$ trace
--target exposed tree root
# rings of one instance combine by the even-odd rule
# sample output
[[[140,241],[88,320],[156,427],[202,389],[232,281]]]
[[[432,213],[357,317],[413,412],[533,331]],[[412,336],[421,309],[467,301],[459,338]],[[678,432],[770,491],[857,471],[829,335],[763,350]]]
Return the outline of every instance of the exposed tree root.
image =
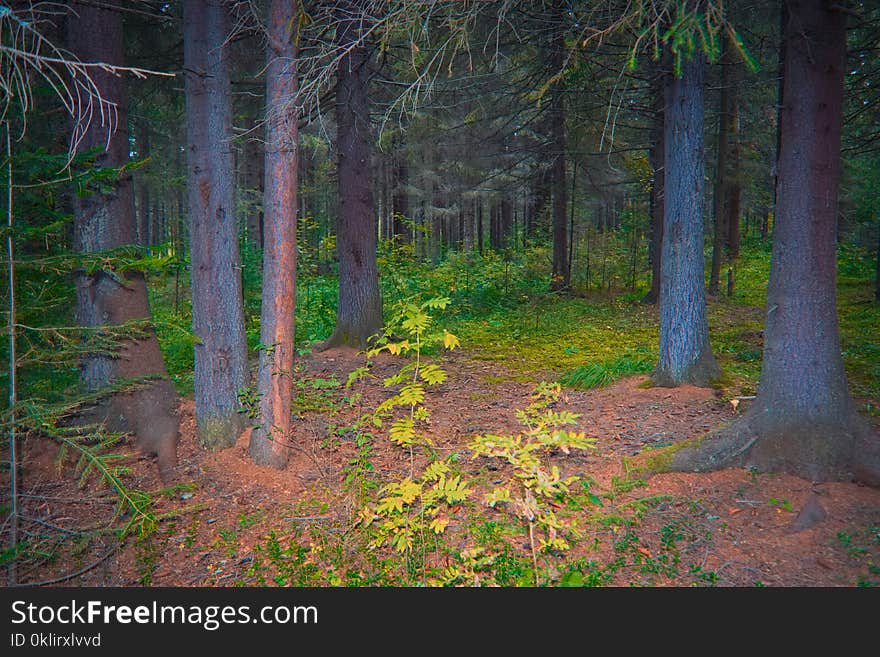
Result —
[[[754,411],[728,426],[702,437],[660,449],[646,452],[625,461],[628,472],[644,475],[673,471],[706,472],[735,467],[746,467],[762,472],[774,472],[792,474],[814,482],[838,480],[851,480],[880,488],[880,436],[855,412],[844,423],[789,423],[771,420],[771,415]]]

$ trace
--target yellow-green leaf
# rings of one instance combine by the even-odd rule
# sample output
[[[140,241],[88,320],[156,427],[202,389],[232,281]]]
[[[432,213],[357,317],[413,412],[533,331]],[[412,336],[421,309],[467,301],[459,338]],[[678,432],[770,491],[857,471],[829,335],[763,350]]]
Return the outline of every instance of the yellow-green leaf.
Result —
[[[453,334],[445,330],[444,341],[444,347],[449,350],[452,350],[461,345],[458,338]]]

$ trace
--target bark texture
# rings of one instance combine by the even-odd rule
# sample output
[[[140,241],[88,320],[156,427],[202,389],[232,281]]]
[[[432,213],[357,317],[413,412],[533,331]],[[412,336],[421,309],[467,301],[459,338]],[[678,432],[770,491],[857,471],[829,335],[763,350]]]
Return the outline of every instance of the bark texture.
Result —
[[[257,390],[260,401],[260,424],[251,434],[249,449],[251,457],[258,464],[282,468],[287,464],[291,424],[291,378],[294,362],[294,320],[296,285],[297,148],[297,115],[294,104],[297,88],[297,71],[294,27],[297,5],[287,0],[273,0],[270,6],[267,77],[267,109],[265,167],[263,278],[261,313],[261,344],[267,347],[260,351]]]
[[[95,354],[82,358],[81,377],[86,388],[94,391],[119,381],[150,378],[128,392],[115,394],[82,415],[81,421],[104,422],[109,430],[132,433],[139,448],[158,457],[160,475],[166,480],[173,476],[178,438],[177,395],[167,373],[154,331],[148,326],[144,339],[124,339],[112,356]],[[111,192],[94,191],[74,200],[74,248],[81,253],[97,252],[134,244],[138,240],[132,180],[125,175]],[[76,278],[77,297],[76,318],[79,325],[92,327],[150,320],[151,316],[144,276],[141,272],[128,271],[121,275],[100,270],[90,275],[79,273]],[[68,48],[83,61],[122,65],[124,56],[122,13],[111,8],[75,3],[67,24]],[[97,166],[120,168],[129,161],[128,108],[125,79],[94,68],[91,72],[105,99],[116,104],[117,128],[107,144],[107,126],[95,119],[82,139],[82,149],[105,148],[97,158]]]
[[[672,462],[677,469],[702,470],[741,465],[766,471],[787,472],[815,481],[854,477],[869,484],[880,485],[880,438],[857,413],[849,392],[840,347],[836,299],[836,234],[846,36],[844,11],[824,0],[790,0],[787,4],[785,31],[784,104],[781,115],[777,204],[768,295],[762,370],[757,398],[744,418],[692,448],[679,451]]]
[[[196,337],[194,382],[196,423],[200,442],[209,449],[229,447],[235,443],[244,425],[244,418],[239,412],[238,392],[247,385],[246,345],[243,312],[241,270],[234,206],[234,175],[231,124],[230,85],[226,51],[223,44],[230,31],[229,19],[223,0],[194,0],[184,3],[184,56],[186,73],[188,201],[190,237],[193,331]]]
[[[323,349],[345,345],[364,349],[370,337],[379,333],[383,324],[377,260],[378,219],[373,204],[370,176],[371,148],[372,139],[368,100],[369,70],[369,52],[362,42],[358,45],[363,28],[359,16],[359,1],[344,0],[339,3],[339,41],[342,46],[349,49],[338,65],[336,95],[338,174],[340,209],[338,237],[339,273],[339,290],[336,325],[332,334],[324,344]]]
[[[672,387],[684,384],[707,385],[720,374],[710,346],[706,313],[703,249],[703,188],[704,184],[703,89],[704,60],[701,54],[683,63],[681,78],[669,76],[666,87],[665,118],[665,192],[660,305],[660,349],[658,365],[653,374],[655,385]]]

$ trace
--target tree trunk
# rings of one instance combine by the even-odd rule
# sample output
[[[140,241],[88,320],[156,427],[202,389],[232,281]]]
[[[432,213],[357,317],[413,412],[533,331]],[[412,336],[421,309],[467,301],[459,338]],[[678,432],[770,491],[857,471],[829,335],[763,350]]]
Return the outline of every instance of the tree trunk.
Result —
[[[484,240],[483,213],[483,199],[479,195],[476,200],[476,243],[478,252],[482,255],[484,248],[483,242]]]
[[[148,237],[151,207],[150,182],[141,168],[136,177],[138,181],[137,224],[136,243],[142,246],[149,246]],[[140,121],[136,123],[137,130],[136,134],[138,158],[142,160],[150,157],[151,153],[149,127],[147,121]]]
[[[85,413],[86,421],[103,421],[109,430],[133,433],[140,450],[158,455],[159,472],[164,480],[172,476],[175,465],[179,423],[176,413],[177,395],[167,373],[153,328],[148,325],[146,338],[122,340],[115,356],[92,354],[83,358],[81,364],[82,380],[88,390],[96,390],[117,381],[155,377],[132,391],[113,395],[108,401]],[[126,175],[111,192],[93,190],[88,196],[76,195],[74,203],[74,247],[80,253],[97,252],[133,244],[138,237],[131,177]],[[77,296],[76,321],[83,326],[117,325],[133,321],[149,322],[151,315],[144,276],[141,272],[129,271],[119,276],[103,269],[88,275],[81,273],[76,277]],[[116,10],[75,3],[68,21],[68,48],[84,62],[101,62],[122,66],[124,55],[122,13]],[[116,105],[118,127],[106,148],[97,158],[97,166],[119,168],[129,162],[128,109],[125,79],[95,68],[90,71],[106,99]],[[105,128],[95,119],[80,144],[83,151],[107,145]]]
[[[291,377],[294,361],[294,319],[296,288],[297,147],[297,116],[294,104],[297,88],[295,33],[296,4],[285,0],[273,0],[270,6],[268,49],[268,63],[266,71],[266,118],[265,175],[263,276],[260,341],[264,348],[260,351],[257,390],[260,406],[260,424],[251,434],[249,450],[254,463],[282,468],[287,464],[291,411]]]
[[[729,136],[730,118],[728,114],[730,102],[729,73],[731,62],[730,52],[726,40],[722,40],[720,106],[718,126],[717,163],[713,197],[713,222],[714,226],[712,255],[710,273],[709,294],[718,297],[720,274],[724,258],[725,246],[728,239],[727,217],[728,161],[730,146]]]
[[[742,212],[741,203],[742,187],[740,169],[740,138],[739,93],[740,67],[738,63],[730,61],[727,70],[727,86],[726,104],[724,111],[727,122],[727,163],[726,186],[724,197],[726,214],[724,223],[727,229],[726,242],[728,257],[731,261],[739,258],[741,243],[741,216]]]
[[[563,103],[563,95],[560,88],[561,82],[558,82],[552,91],[550,115],[551,130],[553,145],[552,181],[553,193],[553,217],[552,221],[553,247],[551,290],[563,290],[569,287],[567,259],[567,193],[565,160],[566,150],[565,117]],[[560,32],[553,44],[551,58],[554,74],[559,72],[563,65],[564,47],[564,37]]]
[[[370,179],[371,129],[368,102],[369,54],[363,43],[353,46],[361,37],[360,4],[364,0],[342,0],[338,30],[340,46],[349,50],[339,63],[337,71],[336,105],[337,127],[338,175],[340,206],[338,241],[339,267],[339,292],[336,325],[332,334],[324,344],[323,349],[343,345],[364,348],[370,337],[380,333],[383,324],[381,300],[378,281],[377,248],[377,218],[373,206]]]
[[[230,31],[229,17],[222,0],[194,0],[184,3],[184,47],[187,132],[188,202],[189,209],[193,330],[196,337],[194,382],[196,423],[200,442],[209,449],[229,447],[235,443],[243,427],[243,416],[239,413],[238,392],[248,384],[239,248],[235,214],[229,71],[224,43]]]
[[[257,139],[246,140],[243,147],[244,185],[247,192],[245,198],[249,201],[246,205],[246,224],[247,242],[251,248],[262,251],[264,243],[264,206],[261,200],[264,198],[265,158],[264,148],[261,148]],[[260,135],[262,143],[266,139],[264,135]]]
[[[844,12],[822,0],[789,0],[785,30],[784,106],[782,112],[776,212],[768,293],[762,371],[757,397],[746,416],[710,440],[675,454],[674,467],[703,470],[739,465],[766,471],[787,472],[815,481],[855,477],[869,484],[880,485],[880,438],[857,414],[849,392],[840,347],[836,299],[836,222],[841,163],[840,152],[846,36]]]
[[[652,271],[651,288],[642,303],[653,304],[659,302],[660,292],[664,214],[665,193],[664,115],[666,77],[670,74],[658,65],[652,84],[652,93],[654,100],[654,110],[651,129],[652,143],[649,155],[653,176],[651,191],[649,200],[651,235],[649,246],[649,255]]]
[[[409,204],[409,197],[407,189],[409,174],[406,153],[403,147],[402,140],[395,140],[395,147],[392,152],[392,188],[391,199],[393,218],[393,235],[403,242],[410,242],[411,238],[405,220],[409,218],[410,211]]]
[[[665,122],[665,196],[660,307],[660,349],[658,366],[653,374],[654,384],[661,386],[678,386],[683,384],[708,385],[720,372],[710,347],[706,314],[703,248],[703,177],[704,173],[703,104],[703,81],[704,59],[701,53],[683,63],[681,79],[669,77],[666,85]]]
[[[876,260],[875,292],[875,300],[880,302],[880,223],[878,223],[878,240]]]

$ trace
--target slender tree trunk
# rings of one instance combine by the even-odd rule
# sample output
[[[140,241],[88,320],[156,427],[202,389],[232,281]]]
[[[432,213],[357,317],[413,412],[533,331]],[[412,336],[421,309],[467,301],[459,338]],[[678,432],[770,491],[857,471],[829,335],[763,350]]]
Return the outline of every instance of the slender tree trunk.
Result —
[[[728,172],[725,196],[726,217],[724,222],[727,229],[726,243],[729,260],[736,260],[740,254],[741,241],[742,187],[740,169],[740,137],[739,92],[740,68],[738,64],[732,62],[728,68],[728,85],[727,105],[725,112],[728,124],[728,145],[727,168]]]
[[[664,115],[666,78],[669,74],[658,65],[652,84],[652,93],[654,100],[654,111],[651,130],[652,144],[649,155],[653,173],[653,179],[649,202],[651,227],[651,237],[649,245],[649,254],[652,271],[651,288],[642,302],[652,304],[659,302],[660,292],[662,253],[665,196],[664,190],[665,174],[664,129]]]
[[[409,173],[406,153],[400,140],[395,142],[395,147],[392,153],[392,195],[393,231],[394,235],[404,242],[410,242],[410,236],[406,226],[405,219],[409,218],[410,211],[409,204],[409,196],[407,192]]]
[[[249,140],[243,145],[244,172],[244,185],[248,193],[247,197],[250,202],[246,207],[246,215],[247,241],[251,248],[262,250],[264,241],[264,208],[262,200],[264,198],[265,158],[264,149],[260,147],[256,140]],[[266,142],[265,136],[260,135],[264,138],[260,141]]]
[[[720,107],[718,125],[717,163],[713,197],[713,217],[714,229],[709,288],[708,293],[713,296],[718,296],[719,288],[720,272],[723,264],[725,248],[728,237],[727,219],[728,163],[730,146],[729,135],[730,122],[728,114],[730,105],[729,72],[732,63],[726,40],[722,40]]]
[[[291,377],[294,361],[294,319],[296,288],[297,165],[297,115],[294,107],[297,85],[295,34],[297,4],[288,0],[273,0],[270,6],[268,33],[268,63],[266,71],[266,128],[264,224],[263,279],[261,313],[261,344],[266,347],[260,351],[257,391],[260,402],[260,424],[251,434],[249,450],[255,463],[283,469],[287,462],[291,412]]]
[[[158,377],[129,392],[116,394],[106,402],[84,414],[88,421],[104,421],[108,429],[133,433],[141,450],[158,455],[160,474],[164,480],[171,476],[175,467],[179,422],[176,414],[177,396],[166,370],[154,331],[148,324],[146,337],[122,340],[116,355],[92,354],[83,358],[81,364],[82,380],[88,390],[96,390],[117,381],[150,377]],[[113,191],[92,190],[88,195],[76,195],[74,203],[74,247],[80,253],[97,252],[134,244],[137,238],[134,201],[131,177],[121,179]],[[77,295],[76,317],[79,324],[90,327],[121,324],[134,321],[150,322],[151,315],[144,276],[141,272],[128,270],[120,276],[102,269],[90,274],[81,273],[76,277]],[[111,8],[100,8],[77,2],[68,19],[68,46],[83,62],[101,62],[122,65],[124,54],[122,13]],[[129,162],[128,109],[125,79],[96,68],[91,73],[105,98],[116,105],[118,127],[107,146],[105,128],[95,119],[80,143],[83,150],[108,146],[96,159],[99,166],[119,168]]]
[[[552,222],[553,244],[553,253],[551,283],[551,290],[563,290],[569,287],[567,260],[567,216],[566,151],[565,116],[563,104],[563,95],[558,83],[552,91],[550,117],[553,146],[552,184],[553,188],[553,218]],[[551,57],[554,73],[560,71],[563,65],[564,45],[564,36],[560,33],[554,41]]]
[[[483,242],[484,238],[483,217],[483,201],[482,197],[477,197],[476,202],[476,240],[478,252],[482,255],[484,247]]]
[[[243,415],[239,413],[238,392],[248,384],[239,248],[235,214],[229,69],[224,44],[230,30],[229,16],[222,0],[194,0],[184,3],[184,56],[186,73],[188,197],[189,206],[193,331],[196,337],[194,382],[196,423],[200,442],[210,450],[233,446],[243,428]]]
[[[336,327],[322,348],[345,345],[361,348],[366,346],[369,338],[379,333],[383,325],[381,300],[378,281],[377,248],[377,219],[373,205],[370,180],[371,131],[368,101],[369,67],[369,53],[363,44],[352,46],[361,36],[362,27],[360,5],[365,0],[340,0],[339,44],[351,50],[340,60],[337,71],[336,104],[339,196],[340,200],[340,223],[338,235],[339,271],[339,291]]]
[[[878,223],[878,240],[876,260],[875,292],[875,300],[880,302],[880,223]]]
[[[148,246],[148,230],[150,218],[151,206],[150,182],[141,168],[138,177],[138,195],[136,243],[143,246]],[[151,157],[150,132],[147,121],[140,121],[136,124],[138,129],[136,134],[138,155],[141,160]]]
[[[841,161],[840,156],[846,39],[845,12],[823,0],[788,0],[785,40],[786,48],[776,211],[768,293],[762,371],[757,396],[746,416],[700,446],[677,452],[672,466],[700,471],[739,464],[767,471],[784,471],[816,481],[852,477],[880,487],[880,438],[857,413],[848,389],[840,345],[836,299],[836,229]]]
[[[658,365],[653,375],[654,384],[662,386],[678,386],[683,384],[708,385],[720,372],[711,350],[706,313],[703,249],[703,174],[704,170],[703,105],[703,80],[704,58],[701,53],[683,63],[681,79],[669,78],[666,91],[665,142],[665,197],[660,306],[660,351]]]

